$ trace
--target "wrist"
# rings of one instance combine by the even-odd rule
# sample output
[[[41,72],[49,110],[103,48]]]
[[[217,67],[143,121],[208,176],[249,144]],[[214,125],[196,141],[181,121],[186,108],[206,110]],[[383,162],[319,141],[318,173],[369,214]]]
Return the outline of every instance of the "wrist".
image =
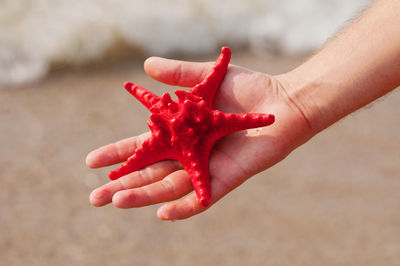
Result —
[[[301,75],[300,71],[296,69],[287,73],[276,76],[287,96],[289,102],[296,108],[303,118],[308,127],[311,137],[330,125],[327,123],[328,119],[324,110],[324,104],[318,97],[318,91],[327,86],[322,79],[316,78],[312,78],[307,75]]]
[[[378,1],[373,7],[366,12],[342,33],[311,58],[295,69],[285,74],[278,76],[287,92],[288,96],[304,115],[311,129],[315,134],[352,112],[371,102],[397,87],[400,83],[400,52],[399,47],[400,43],[399,30],[400,21],[397,13],[400,7],[399,1]]]

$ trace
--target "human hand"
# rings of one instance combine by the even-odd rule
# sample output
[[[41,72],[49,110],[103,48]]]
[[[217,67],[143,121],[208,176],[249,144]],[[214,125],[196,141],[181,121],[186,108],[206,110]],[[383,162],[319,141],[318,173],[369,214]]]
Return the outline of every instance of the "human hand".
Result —
[[[239,113],[270,113],[275,115],[276,121],[273,125],[263,128],[247,130],[226,136],[215,144],[210,156],[209,165],[211,180],[211,205],[252,176],[282,160],[287,154],[310,137],[309,127],[306,119],[302,114],[293,99],[289,98],[279,78],[251,71],[231,64],[214,100],[214,107],[224,112]],[[163,202],[172,201],[160,207],[157,214],[160,219],[168,220],[185,219],[207,209],[200,205],[194,193],[180,199],[193,190],[189,176],[179,163],[175,161],[170,160],[159,162],[110,182],[96,189],[91,193],[90,200],[94,206],[102,206],[111,202],[118,208],[129,208],[140,207]],[[214,63],[196,63],[171,60],[152,57],[145,62],[145,70],[153,78],[164,83],[186,87],[191,87],[200,82],[212,67]],[[94,168],[110,165],[124,161],[150,136],[150,131],[142,135],[126,139],[100,148],[90,153],[86,161],[88,166]]]
[[[399,86],[400,82],[400,37],[399,30],[400,20],[398,14],[400,3],[394,0],[387,0],[376,3],[347,29],[324,48],[303,64],[290,72],[279,76],[270,76],[231,65],[228,70],[214,100],[214,107],[224,112],[241,113],[245,112],[274,114],[276,119],[273,125],[260,129],[253,129],[229,135],[219,140],[212,150],[209,161],[209,167],[211,179],[211,205],[252,176],[280,161],[294,149],[305,142],[314,135],[348,114],[362,107]],[[162,161],[108,183],[94,190],[89,199],[94,206],[102,206],[111,202],[118,208],[132,208],[170,201],[159,208],[157,214],[160,219],[168,220],[185,219],[207,209],[200,205],[194,193],[187,196],[193,189],[188,175],[179,163],[172,161]],[[214,63],[194,63],[155,58],[149,58],[145,64],[145,71],[156,80],[173,85],[191,87],[201,81],[212,67]],[[149,133],[123,140],[100,148],[90,153],[86,160],[88,166],[94,168],[110,165],[124,161],[149,137]]]

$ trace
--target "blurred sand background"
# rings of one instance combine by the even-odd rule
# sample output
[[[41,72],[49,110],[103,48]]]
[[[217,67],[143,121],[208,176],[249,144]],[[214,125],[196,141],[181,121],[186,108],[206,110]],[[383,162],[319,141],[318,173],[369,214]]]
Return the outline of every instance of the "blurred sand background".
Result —
[[[45,80],[17,88],[2,88],[0,92],[0,265],[399,265],[400,257],[400,108],[400,93],[398,89],[377,102],[337,123],[295,151],[284,161],[248,181],[206,212],[184,221],[164,222],[157,220],[155,214],[157,206],[120,211],[112,206],[96,208],[89,205],[88,196],[92,189],[106,182],[109,169],[91,170],[86,168],[84,160],[87,153],[96,147],[145,131],[149,112],[122,88],[123,81],[130,80],[161,93],[172,88],[158,83],[146,76],[142,68],[143,57],[95,66],[62,69],[52,72]],[[301,62],[304,58],[270,55],[259,56],[234,50],[232,62],[255,70],[276,74],[290,69]],[[214,60],[215,55],[203,59]]]

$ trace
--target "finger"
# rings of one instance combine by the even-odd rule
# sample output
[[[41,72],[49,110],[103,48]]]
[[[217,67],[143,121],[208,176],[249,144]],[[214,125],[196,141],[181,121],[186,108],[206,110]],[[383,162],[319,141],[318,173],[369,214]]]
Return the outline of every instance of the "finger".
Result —
[[[173,220],[171,221],[185,219],[202,212],[208,208],[202,206],[197,199],[197,195],[193,193],[185,197],[184,199],[168,203],[162,206],[158,209],[157,214],[158,218],[162,220]]]
[[[213,65],[213,62],[202,63],[181,61],[168,59],[157,57],[151,57],[146,60],[144,64],[144,68],[148,75],[154,79],[167,84],[171,85],[175,85],[185,87],[192,87],[198,83],[201,82],[211,69]]]
[[[177,170],[182,169],[182,167],[177,161],[171,160],[166,160],[151,165],[139,171],[136,171],[120,178],[116,180],[108,182],[108,183],[92,191],[90,195],[90,203],[94,206],[99,207],[111,203],[113,195],[119,191],[144,186],[153,183],[162,179],[166,176],[173,172]]]
[[[115,143],[110,144],[99,148],[89,153],[86,158],[86,163],[88,167],[93,168],[97,168],[107,166],[125,161],[128,158],[135,152],[137,148],[140,148],[143,142],[150,137],[150,132],[146,132],[146,133],[133,137],[121,140]]]
[[[185,170],[180,170],[172,173],[160,181],[149,185],[137,188],[121,191],[120,191],[113,196],[112,202],[116,207],[125,209],[127,208],[140,207],[155,204],[162,202],[174,200],[179,198],[193,190],[193,188],[189,176]]]
[[[191,194],[180,200],[168,203],[162,206],[158,209],[157,214],[158,218],[162,220],[178,220],[185,219],[200,213],[204,211],[210,207],[234,188],[230,185],[223,183],[221,179],[214,178],[211,182],[212,191],[210,205],[207,207],[202,206],[199,202],[195,193]]]

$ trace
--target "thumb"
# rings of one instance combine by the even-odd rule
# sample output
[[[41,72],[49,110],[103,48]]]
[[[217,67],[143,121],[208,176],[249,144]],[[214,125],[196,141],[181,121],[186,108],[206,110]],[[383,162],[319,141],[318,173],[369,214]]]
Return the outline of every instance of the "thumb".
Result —
[[[210,62],[202,63],[174,60],[157,57],[151,57],[146,60],[144,64],[144,68],[147,74],[151,77],[156,80],[170,85],[174,85],[184,87],[192,87],[201,82],[211,69],[214,63]]]

